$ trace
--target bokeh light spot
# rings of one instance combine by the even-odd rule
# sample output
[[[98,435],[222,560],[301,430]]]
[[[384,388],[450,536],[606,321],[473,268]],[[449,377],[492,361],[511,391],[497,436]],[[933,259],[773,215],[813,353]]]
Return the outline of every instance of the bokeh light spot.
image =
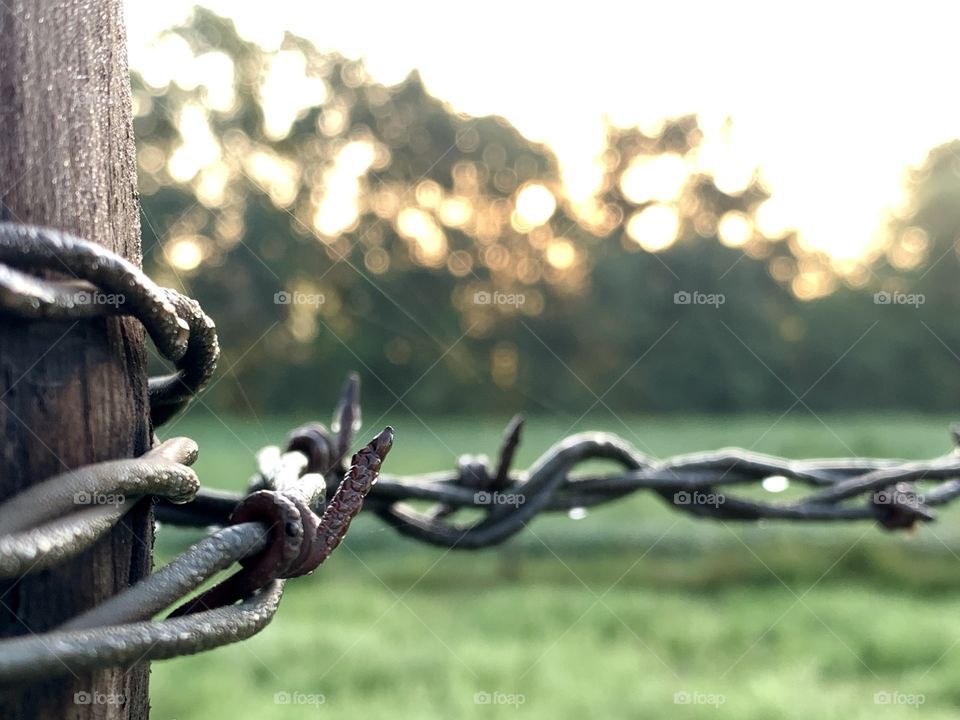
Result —
[[[516,200],[516,211],[522,221],[526,224],[534,227],[546,223],[553,215],[556,209],[556,199],[551,191],[541,184],[533,183],[523,187],[517,195]]]
[[[178,269],[188,271],[196,269],[204,259],[204,254],[201,239],[194,237],[185,237],[172,240],[165,249],[165,254],[168,261],[172,266]]]
[[[620,183],[622,191],[628,200],[636,205],[652,201],[668,202],[678,198],[688,178],[688,172],[684,160],[674,152],[660,155],[650,156],[642,156],[633,161],[623,174]]]
[[[751,222],[747,216],[740,212],[736,211],[732,211],[723,215],[718,225],[717,231],[721,243],[729,247],[740,247],[747,243],[752,237],[753,233],[753,227]]]
[[[560,270],[565,270],[573,266],[576,261],[576,251],[572,244],[568,240],[559,239],[551,243],[546,250],[546,259],[552,266]]]
[[[644,249],[650,252],[656,252],[661,251],[669,247],[675,242],[679,228],[679,218],[677,210],[671,206],[655,204],[633,214],[627,222],[626,231],[630,238]]]

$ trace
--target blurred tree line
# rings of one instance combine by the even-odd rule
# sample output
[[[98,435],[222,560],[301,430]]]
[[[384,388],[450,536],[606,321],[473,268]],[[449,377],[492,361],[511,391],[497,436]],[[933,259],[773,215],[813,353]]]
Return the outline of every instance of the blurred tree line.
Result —
[[[531,411],[579,415],[592,407],[624,412],[681,411],[717,412],[899,408],[947,411],[960,399],[960,331],[953,319],[959,304],[957,239],[960,232],[960,143],[938,149],[910,177],[910,205],[891,218],[888,239],[860,261],[841,265],[807,247],[793,232],[769,233],[760,221],[769,194],[756,173],[738,184],[717,176],[701,156],[702,132],[693,116],[666,121],[660,128],[609,128],[602,184],[594,198],[576,202],[565,196],[556,159],[547,147],[527,140],[501,117],[466,117],[427,93],[417,73],[395,87],[376,84],[360,62],[322,52],[290,34],[279,52],[269,53],[239,37],[230,22],[198,8],[191,22],[165,36],[190,56],[189,73],[174,80],[133,75],[146,268],[162,283],[187,289],[217,322],[224,351],[221,377],[204,402],[229,411],[314,411],[350,368],[362,372],[370,405],[435,413]]]

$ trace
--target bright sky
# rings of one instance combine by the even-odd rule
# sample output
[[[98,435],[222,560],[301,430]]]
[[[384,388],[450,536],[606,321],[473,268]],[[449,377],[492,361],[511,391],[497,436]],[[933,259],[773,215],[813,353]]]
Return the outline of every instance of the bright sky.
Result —
[[[805,241],[840,258],[857,256],[876,238],[886,214],[901,201],[904,168],[921,162],[930,148],[960,136],[960,104],[955,77],[959,9],[947,2],[876,3],[778,3],[729,0],[725,2],[639,3],[603,0],[568,4],[490,0],[480,3],[407,1],[329,2],[207,0],[206,7],[234,18],[241,33],[268,48],[277,47],[285,28],[349,57],[364,57],[375,80],[396,83],[416,66],[430,92],[472,115],[503,114],[527,137],[551,144],[560,159],[571,195],[582,196],[594,187],[598,171],[593,159],[602,146],[604,116],[622,125],[651,125],[668,116],[698,113],[707,131],[706,154],[732,188],[756,165],[775,196],[764,219],[772,226],[796,226]],[[192,2],[167,0],[162,3],[128,3],[129,55],[134,68],[142,61],[154,34],[188,17]],[[721,131],[727,117],[733,119],[730,132]]]

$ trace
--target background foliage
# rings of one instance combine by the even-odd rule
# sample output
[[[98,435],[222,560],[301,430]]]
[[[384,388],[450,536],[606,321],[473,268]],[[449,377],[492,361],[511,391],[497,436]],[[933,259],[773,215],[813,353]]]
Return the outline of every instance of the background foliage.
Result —
[[[959,144],[939,148],[910,177],[910,208],[890,221],[888,236],[860,261],[841,265],[805,248],[794,234],[765,237],[756,218],[769,194],[757,175],[738,188],[703,171],[696,117],[676,118],[657,130],[610,127],[603,188],[588,204],[566,199],[550,149],[526,140],[502,117],[465,117],[428,94],[415,73],[399,86],[385,87],[368,78],[362,63],[323,53],[290,34],[279,53],[266,53],[238,36],[230,22],[198,9],[191,24],[172,32],[187,43],[198,64],[227,67],[229,88],[162,86],[134,77],[146,261],[149,271],[198,297],[220,327],[228,378],[205,398],[212,407],[236,412],[294,410],[313,405],[312,386],[358,368],[368,384],[367,400],[385,407],[396,404],[428,413],[580,412],[615,384],[601,402],[615,411],[742,412],[783,408],[797,399],[816,411],[879,408],[942,410],[955,406],[960,392],[960,327],[956,325],[960,178]],[[299,75],[302,92],[280,119],[268,113],[272,72]],[[677,305],[673,297],[679,291],[723,294],[724,305]],[[923,293],[923,305],[877,305],[877,291]],[[323,303],[276,304],[278,292],[323,296]],[[521,305],[474,302],[483,291],[523,297]]]

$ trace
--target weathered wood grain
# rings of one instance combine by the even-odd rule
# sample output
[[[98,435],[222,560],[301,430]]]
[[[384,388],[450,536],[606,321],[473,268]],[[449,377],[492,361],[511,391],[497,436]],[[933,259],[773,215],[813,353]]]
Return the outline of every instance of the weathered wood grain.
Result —
[[[139,212],[122,5],[118,0],[3,0],[0,4],[0,218],[61,228],[99,243],[139,264],[140,260]],[[61,470],[88,463],[140,454],[147,446],[150,434],[146,399],[143,333],[134,321],[117,319],[77,322],[27,323],[0,316],[0,499]],[[116,592],[149,571],[152,540],[152,517],[145,502],[103,541],[66,566],[0,586],[0,635],[7,636],[48,629]],[[147,718],[147,667],[140,666],[130,671],[115,670],[0,691],[0,718]]]

